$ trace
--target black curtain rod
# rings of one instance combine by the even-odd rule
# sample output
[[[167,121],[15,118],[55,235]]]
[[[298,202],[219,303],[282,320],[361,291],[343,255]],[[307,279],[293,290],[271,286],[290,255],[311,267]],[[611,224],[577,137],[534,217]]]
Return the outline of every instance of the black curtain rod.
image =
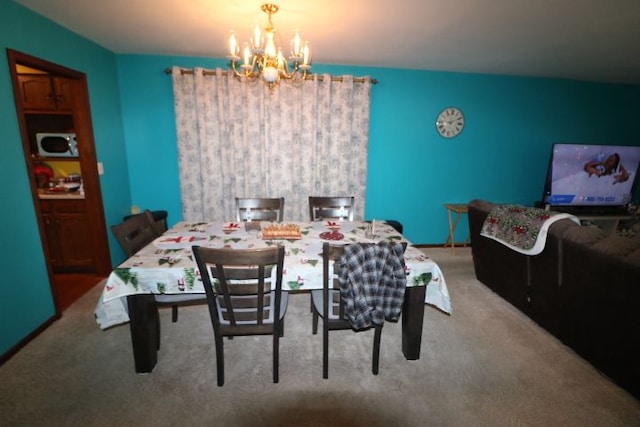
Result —
[[[357,83],[364,83],[367,78],[363,77],[357,77],[352,80]],[[181,68],[180,70],[181,74],[193,74],[193,69],[185,69]],[[331,76],[332,81],[336,81],[341,82],[343,81],[343,77],[339,76]],[[205,75],[215,75],[216,72],[212,70],[204,70],[203,73]],[[312,80],[316,74],[309,74],[304,78],[307,80]],[[163,73],[170,75],[172,72],[172,68],[166,68]],[[377,84],[379,80],[375,79],[370,79],[372,84]],[[323,81],[323,75],[318,75],[319,81]],[[223,75],[227,75],[227,71],[223,71]]]

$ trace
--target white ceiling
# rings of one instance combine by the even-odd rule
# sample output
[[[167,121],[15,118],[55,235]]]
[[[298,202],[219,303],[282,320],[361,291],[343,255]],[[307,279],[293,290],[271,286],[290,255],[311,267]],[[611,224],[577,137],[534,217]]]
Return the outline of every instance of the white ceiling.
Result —
[[[564,78],[608,82],[640,84],[640,0],[285,0],[275,0],[281,9],[273,18],[274,24],[286,45],[298,27],[311,42],[314,62],[318,63]],[[229,30],[233,29],[241,40],[247,40],[256,22],[263,28],[267,17],[260,9],[261,0],[13,0],[114,52],[124,54],[150,54],[184,56],[224,57]]]

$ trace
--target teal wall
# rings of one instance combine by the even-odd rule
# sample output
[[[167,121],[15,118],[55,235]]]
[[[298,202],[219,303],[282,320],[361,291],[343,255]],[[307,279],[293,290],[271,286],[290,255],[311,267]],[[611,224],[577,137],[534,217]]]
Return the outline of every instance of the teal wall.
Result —
[[[5,49],[10,48],[83,72],[87,74],[98,157],[105,165],[106,172],[101,181],[107,222],[114,222],[129,210],[130,195],[116,67],[116,56],[111,52],[35,14],[11,1],[1,1],[0,7],[0,113],[0,145],[2,152],[0,163],[2,209],[0,211],[0,269],[2,275],[0,289],[0,355],[5,353],[53,316],[55,312],[30,189],[16,114],[8,64]],[[121,257],[121,251],[112,240],[112,257]]]
[[[392,69],[337,66],[315,66],[314,71],[320,73],[370,75],[380,81],[372,90],[368,185],[365,216],[369,219],[395,219],[403,222],[405,235],[414,243],[431,244],[445,242],[448,232],[447,213],[442,204],[452,202],[466,202],[477,197],[502,202],[531,204],[541,198],[552,144],[556,142],[577,142],[631,145],[640,143],[640,86],[602,84],[564,80]],[[133,202],[143,208],[168,210],[170,224],[181,220],[181,212],[171,78],[162,71],[171,66],[212,68],[225,65],[224,60],[136,55],[119,55],[118,70],[122,93],[124,123]],[[457,106],[464,112],[466,120],[465,130],[455,139],[444,139],[437,134],[434,123],[438,113],[446,106]],[[465,240],[468,229],[463,222],[455,236],[458,241]]]
[[[551,147],[553,142],[581,142],[640,145],[640,86],[601,84],[553,79],[527,78],[397,69],[315,65],[315,73],[369,75],[379,80],[372,93],[369,170],[365,217],[396,219],[404,223],[406,235],[415,243],[444,243],[448,231],[444,202],[466,202],[477,197],[499,202],[531,203],[540,198]],[[117,55],[7,0],[0,2],[0,47],[15,49],[87,73],[98,158],[104,165],[105,173],[101,178],[107,224],[118,223],[133,205],[154,210],[168,210],[171,225],[181,219],[171,78],[162,72],[171,65],[212,68],[224,65],[224,60],[142,55]],[[0,224],[2,236],[1,263],[3,278],[0,282],[0,356],[54,315],[53,307],[19,135],[6,56],[0,62],[0,173],[2,177]],[[466,128],[459,137],[448,141],[438,136],[433,125],[438,112],[446,106],[457,106],[465,112]],[[113,264],[119,263],[124,257],[114,240],[109,236]],[[467,230],[464,221],[458,231],[457,240],[465,239]]]

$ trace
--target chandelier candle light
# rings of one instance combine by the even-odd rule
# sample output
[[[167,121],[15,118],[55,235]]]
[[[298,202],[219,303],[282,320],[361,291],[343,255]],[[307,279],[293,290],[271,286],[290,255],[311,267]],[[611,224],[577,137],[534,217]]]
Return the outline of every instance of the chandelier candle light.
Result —
[[[276,30],[272,22],[272,15],[279,11],[279,6],[271,3],[266,3],[261,6],[262,11],[268,15],[268,24],[263,32],[256,23],[253,36],[248,43],[243,43],[242,58],[240,54],[240,47],[232,30],[229,39],[229,53],[227,57],[231,62],[231,68],[236,76],[253,81],[260,75],[271,90],[282,79],[303,81],[311,67],[311,51],[308,41],[303,42],[297,29],[290,45],[291,50],[289,60],[284,57],[281,47],[277,45],[278,38]],[[241,64],[238,71],[238,64],[241,60]]]

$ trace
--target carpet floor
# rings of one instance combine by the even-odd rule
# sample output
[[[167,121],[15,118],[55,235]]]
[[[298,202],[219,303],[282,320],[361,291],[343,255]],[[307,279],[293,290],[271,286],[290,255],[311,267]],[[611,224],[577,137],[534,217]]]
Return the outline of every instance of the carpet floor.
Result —
[[[150,374],[135,374],[128,324],[101,331],[92,315],[101,291],[100,283],[65,311],[65,315],[0,367],[0,426],[144,426],[223,425],[233,427],[294,426],[640,426],[640,402],[606,378],[575,353],[475,279],[469,248],[457,248],[455,255],[443,248],[424,248],[444,272],[454,308],[450,316],[427,305],[425,309],[421,356],[417,361],[405,361],[401,351],[401,324],[385,323],[382,334],[379,376],[371,375],[372,332],[331,331],[329,379],[322,379],[322,335],[312,335],[308,294],[291,295],[280,352],[280,383],[272,384],[271,338],[267,337],[240,337],[225,341],[226,385],[217,387],[213,335],[205,306],[181,308],[179,322],[171,323],[169,310],[161,310],[162,341],[157,368]]]

